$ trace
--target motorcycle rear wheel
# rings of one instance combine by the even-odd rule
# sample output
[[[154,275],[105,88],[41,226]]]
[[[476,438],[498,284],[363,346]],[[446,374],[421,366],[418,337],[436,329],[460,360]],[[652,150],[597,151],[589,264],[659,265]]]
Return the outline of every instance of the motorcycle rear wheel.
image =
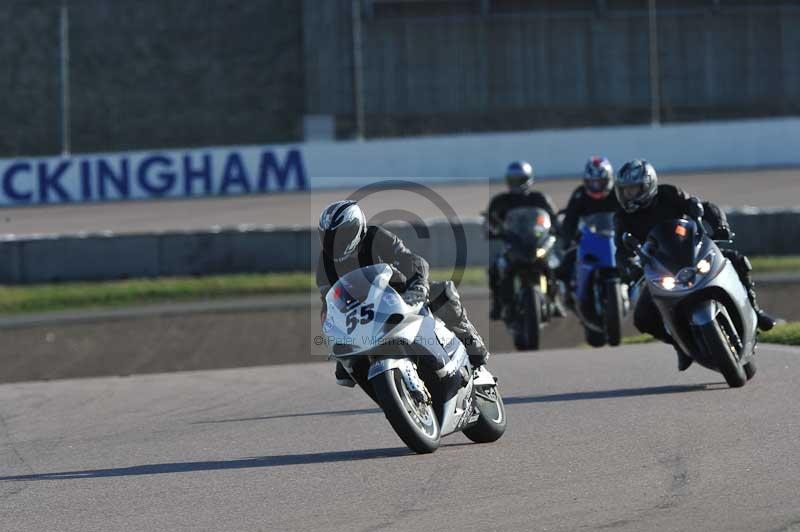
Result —
[[[480,413],[478,421],[473,425],[463,430],[464,435],[473,442],[478,443],[489,443],[498,440],[504,433],[506,429],[506,418],[503,400],[496,386],[480,390],[476,390],[476,403]],[[484,395],[490,399],[482,397]]]
[[[439,447],[441,436],[440,425],[431,404],[424,405],[415,401],[409,391],[399,369],[394,368],[374,378],[372,382],[376,397],[387,419],[401,440],[413,451],[420,454],[432,453]]]

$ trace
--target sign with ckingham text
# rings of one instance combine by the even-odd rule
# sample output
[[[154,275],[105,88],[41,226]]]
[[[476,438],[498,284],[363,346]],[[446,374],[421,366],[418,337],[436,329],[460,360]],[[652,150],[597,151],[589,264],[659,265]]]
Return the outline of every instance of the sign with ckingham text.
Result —
[[[0,205],[35,205],[122,200],[192,197],[227,196],[288,191],[307,190],[309,186],[302,150],[293,148],[255,147],[234,147],[169,151],[76,155],[71,156],[11,159],[0,159]]]

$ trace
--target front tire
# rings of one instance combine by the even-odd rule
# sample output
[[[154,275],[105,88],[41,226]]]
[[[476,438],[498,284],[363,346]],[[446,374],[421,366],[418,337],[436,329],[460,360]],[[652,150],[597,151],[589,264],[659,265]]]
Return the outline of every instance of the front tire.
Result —
[[[519,306],[519,313],[517,325],[514,336],[514,343],[517,350],[538,350],[540,343],[540,332],[542,317],[542,304],[543,298],[540,292],[532,287],[524,287]]]
[[[743,368],[746,375],[747,381],[751,380],[756,374],[757,368],[755,361],[751,359],[751,361],[744,365]]]
[[[439,423],[432,406],[428,404],[424,405],[415,401],[412,397],[402,377],[401,371],[396,368],[383,373],[372,380],[373,388],[378,401],[387,419],[401,440],[414,452],[422,454],[434,452],[439,446],[441,436]]]
[[[464,435],[473,442],[478,443],[489,443],[498,440],[504,433],[506,429],[506,415],[503,400],[496,386],[476,391],[476,405],[479,411],[479,419],[475,424],[463,430]]]
[[[605,326],[607,339],[610,346],[620,346],[622,335],[623,304],[620,281],[616,279],[606,282],[606,301]]]
[[[738,356],[727,337],[724,333],[720,325],[717,321],[713,321],[701,327],[700,331],[705,345],[712,360],[716,361],[719,369],[729,386],[733,388],[743,387],[747,380],[746,371],[741,364]]]

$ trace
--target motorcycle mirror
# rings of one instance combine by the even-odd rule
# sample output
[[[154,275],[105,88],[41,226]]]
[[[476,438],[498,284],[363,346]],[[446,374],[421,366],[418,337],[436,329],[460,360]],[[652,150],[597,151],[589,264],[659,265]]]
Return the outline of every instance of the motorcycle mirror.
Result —
[[[634,236],[630,233],[627,232],[622,235],[622,241],[626,248],[630,251],[634,251],[640,247],[641,245],[640,241]]]

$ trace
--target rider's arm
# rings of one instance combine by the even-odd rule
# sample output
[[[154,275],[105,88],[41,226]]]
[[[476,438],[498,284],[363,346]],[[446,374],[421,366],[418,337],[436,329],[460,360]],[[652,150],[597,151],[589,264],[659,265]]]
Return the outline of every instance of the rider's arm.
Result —
[[[565,210],[565,217],[561,227],[561,236],[564,248],[568,248],[575,239],[580,213],[580,201],[582,193],[580,189],[578,189],[572,195]]]
[[[713,229],[713,238],[720,240],[726,240],[731,239],[732,235],[729,223],[728,223],[726,214],[714,203],[706,201],[702,203],[704,208],[704,214],[703,218]]]
[[[486,223],[490,234],[490,238],[496,238],[502,224],[504,212],[503,205],[504,199],[504,194],[498,194],[490,202],[486,212]]]
[[[551,218],[554,228],[557,224],[557,217],[556,219],[557,209],[552,199],[548,194],[541,192],[541,197],[542,195],[544,205],[543,208],[547,211]]]
[[[703,201],[702,204],[704,209],[703,220],[709,224],[713,231],[713,237],[722,240],[730,239],[730,228],[725,213],[714,203],[707,201]],[[687,213],[690,212],[690,206],[693,201],[700,201],[700,199],[685,193],[682,189],[675,187],[676,197],[676,201],[680,202],[683,212]]]
[[[378,228],[374,238],[373,244],[378,255],[389,258],[393,261],[393,265],[407,278],[407,287],[423,285],[427,290],[428,285],[429,267],[428,263],[424,258],[408,249],[400,238],[385,229]]]
[[[629,250],[623,243],[622,239],[622,235],[629,230],[622,219],[621,213],[618,211],[614,217],[614,223],[615,229],[614,236],[616,249],[616,253],[615,257],[618,270],[623,281],[630,283],[631,282],[637,280],[639,273],[638,268],[634,266],[635,262],[635,254]]]
[[[326,311],[326,302],[325,298],[335,279],[329,279],[328,273],[326,275],[324,259],[322,254],[320,254],[316,271],[316,283],[320,292],[320,294],[322,305],[320,317],[324,316]]]

